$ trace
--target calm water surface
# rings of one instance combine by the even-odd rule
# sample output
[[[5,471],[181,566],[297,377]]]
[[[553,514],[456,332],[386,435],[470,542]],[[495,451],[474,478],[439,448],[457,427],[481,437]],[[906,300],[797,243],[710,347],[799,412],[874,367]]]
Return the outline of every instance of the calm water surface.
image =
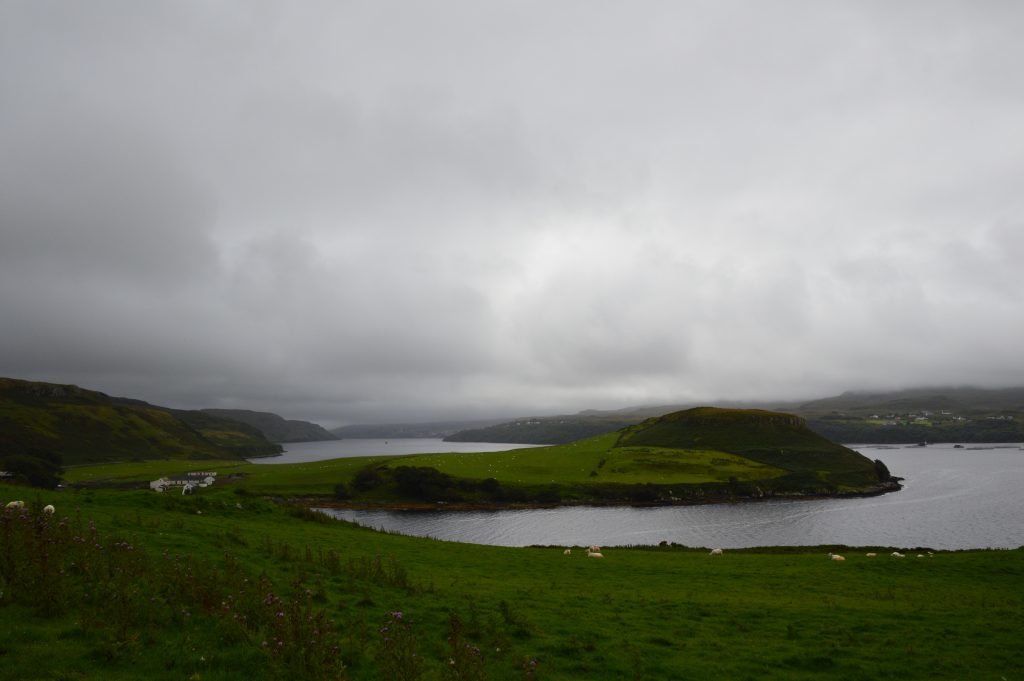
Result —
[[[1024,544],[1024,452],[1019,445],[971,445],[959,450],[950,445],[910,446],[853,446],[870,458],[883,460],[893,474],[905,478],[903,491],[870,498],[786,501],[649,508],[570,507],[551,509],[481,512],[404,512],[329,510],[333,515],[371,527],[453,541],[510,546],[543,545],[603,545],[656,544],[662,540],[692,546],[748,547],[753,546],[838,544],[913,547],[924,546],[938,549],[1015,548]]]
[[[354,438],[341,440],[301,443],[284,443],[285,453],[277,456],[250,459],[250,463],[265,464],[296,463],[312,462],[330,459],[382,455],[401,455],[421,453],[478,452],[492,452],[539,446],[533,445],[498,443],[447,442],[437,438],[364,439]]]

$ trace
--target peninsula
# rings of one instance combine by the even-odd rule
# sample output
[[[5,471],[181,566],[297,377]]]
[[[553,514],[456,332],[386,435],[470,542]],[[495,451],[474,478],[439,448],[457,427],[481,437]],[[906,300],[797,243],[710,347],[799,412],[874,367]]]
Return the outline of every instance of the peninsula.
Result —
[[[618,431],[562,445],[495,453],[463,453],[429,454],[373,460],[336,487],[336,500],[357,506],[422,507],[423,503],[461,506],[496,506],[582,504],[632,504],[661,505],[721,502],[784,497],[811,497],[873,495],[897,490],[901,487],[882,461],[875,461],[812,432],[801,417],[780,412],[702,407],[651,418]]]

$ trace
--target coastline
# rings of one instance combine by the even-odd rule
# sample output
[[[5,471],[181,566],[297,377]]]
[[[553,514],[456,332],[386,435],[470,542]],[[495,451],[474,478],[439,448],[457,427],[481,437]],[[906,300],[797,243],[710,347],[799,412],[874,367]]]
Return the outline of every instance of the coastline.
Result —
[[[376,502],[339,500],[329,497],[272,497],[277,501],[310,508],[334,508],[339,509],[414,512],[496,511],[550,509],[565,507],[580,507],[613,508],[619,507],[648,508],[754,503],[776,500],[800,500],[860,498],[873,497],[900,491],[903,487],[899,482],[904,478],[895,478],[887,483],[882,483],[868,490],[826,493],[771,493],[757,496],[714,495],[664,501],[640,502],[622,500],[596,501],[592,500],[547,502],[430,502],[390,501]]]

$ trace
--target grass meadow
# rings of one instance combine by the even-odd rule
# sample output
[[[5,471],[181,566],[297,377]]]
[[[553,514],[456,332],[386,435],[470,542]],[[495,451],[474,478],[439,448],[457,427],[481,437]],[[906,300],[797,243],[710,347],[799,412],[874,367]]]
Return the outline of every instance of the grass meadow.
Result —
[[[725,452],[710,450],[680,450],[655,447],[614,447],[618,434],[612,433],[569,444],[496,452],[468,453],[440,453],[399,456],[358,457],[292,464],[251,463],[235,461],[183,461],[165,460],[80,466],[67,469],[65,479],[70,483],[117,483],[146,481],[191,470],[216,470],[222,478],[233,474],[245,476],[237,485],[254,493],[294,496],[331,495],[337,482],[350,483],[357,471],[375,462],[396,466],[428,466],[457,478],[481,480],[493,478],[512,485],[603,483],[623,483],[686,484],[770,479],[785,474],[783,470]]]
[[[566,484],[591,482],[672,484],[679,483],[727,482],[731,477],[740,480],[757,480],[783,475],[785,471],[720,451],[692,449],[684,451],[659,447],[614,447],[620,434],[611,433],[568,444],[508,451],[496,456],[492,453],[451,453],[418,455],[402,458],[402,466],[430,466],[455,477],[478,479],[495,478],[503,482],[531,484]]]
[[[5,679],[574,679],[1018,679],[1024,672],[1018,649],[1024,637],[1024,551],[909,552],[906,559],[864,556],[870,548],[823,547],[726,551],[722,557],[683,547],[603,547],[604,559],[588,558],[579,547],[564,556],[563,547],[509,548],[468,545],[386,534],[335,521],[301,507],[272,503],[254,492],[261,483],[251,477],[252,487],[209,488],[191,497],[138,490],[65,490],[50,493],[0,484],[0,500],[24,499],[25,509],[3,509],[0,526],[0,678]],[[829,561],[829,550],[844,552],[845,562]],[[39,511],[48,502],[57,507],[53,516]]]

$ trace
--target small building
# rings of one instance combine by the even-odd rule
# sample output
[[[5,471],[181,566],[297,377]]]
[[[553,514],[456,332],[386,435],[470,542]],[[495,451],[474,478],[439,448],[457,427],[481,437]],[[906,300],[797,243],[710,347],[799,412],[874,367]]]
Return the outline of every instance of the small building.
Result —
[[[162,477],[156,480],[150,482],[150,488],[155,491],[162,492],[173,487],[175,488],[180,487],[183,494],[189,493],[198,487],[206,487],[212,485],[216,481],[217,472],[203,471],[197,472],[189,472],[184,474],[171,477]]]

